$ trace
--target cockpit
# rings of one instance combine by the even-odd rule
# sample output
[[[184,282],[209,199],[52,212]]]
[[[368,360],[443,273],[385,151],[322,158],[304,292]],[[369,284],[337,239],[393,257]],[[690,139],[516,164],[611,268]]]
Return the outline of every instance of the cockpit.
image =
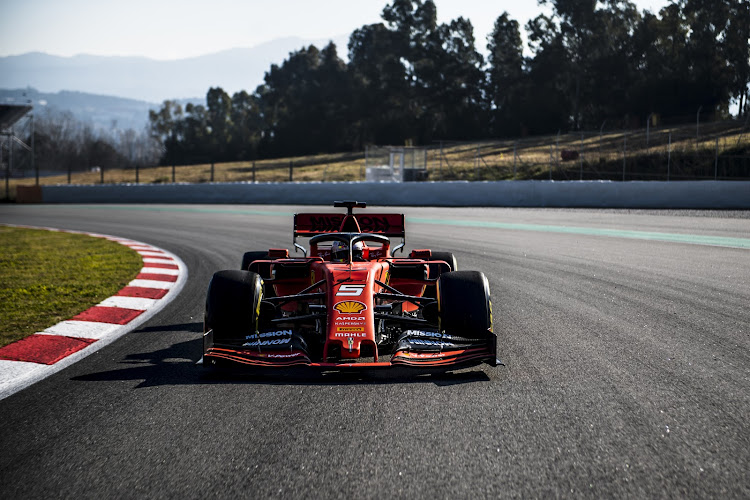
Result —
[[[390,239],[384,235],[365,233],[328,233],[314,236],[310,238],[310,257],[320,257],[325,261],[339,263],[362,262],[371,261],[391,257],[390,248]]]

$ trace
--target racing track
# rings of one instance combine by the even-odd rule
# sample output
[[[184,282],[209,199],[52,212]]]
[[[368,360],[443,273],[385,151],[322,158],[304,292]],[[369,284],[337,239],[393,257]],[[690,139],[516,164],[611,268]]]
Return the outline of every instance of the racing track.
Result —
[[[0,498],[96,497],[424,497],[744,497],[750,492],[750,249],[628,238],[554,231],[561,226],[742,238],[750,238],[750,214],[486,209],[407,209],[407,248],[431,248],[455,251],[461,268],[484,270],[491,282],[500,356],[507,365],[440,376],[403,378],[340,376],[203,379],[194,363],[199,358],[202,307],[207,280],[216,269],[237,267],[243,251],[290,245],[292,207],[182,207],[8,206],[0,206],[0,221],[108,233],[154,244],[178,255],[189,268],[188,283],[180,296],[142,327],[78,363],[0,402]],[[439,225],[443,220],[462,220],[462,225]]]

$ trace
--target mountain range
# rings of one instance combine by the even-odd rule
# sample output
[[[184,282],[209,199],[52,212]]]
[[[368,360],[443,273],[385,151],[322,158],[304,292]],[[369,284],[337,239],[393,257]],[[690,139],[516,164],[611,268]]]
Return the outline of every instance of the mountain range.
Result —
[[[280,64],[294,51],[312,44],[320,48],[328,44],[329,40],[306,40],[295,37],[277,39],[251,48],[237,48],[191,58],[163,61],[140,57],[77,55],[68,58],[37,52],[0,58],[0,103],[24,103],[31,100],[38,104],[43,101],[62,110],[71,110],[76,117],[110,128],[112,120],[117,120],[117,127],[138,128],[147,122],[148,109],[156,109],[163,100],[172,99],[205,102],[205,95],[210,87],[220,87],[230,94],[241,90],[254,91],[272,64]],[[340,57],[346,59],[347,34],[332,38],[337,45]]]
[[[0,104],[32,104],[36,115],[43,115],[45,110],[54,111],[69,111],[77,120],[92,125],[95,129],[108,130],[116,129],[123,130],[132,129],[138,131],[142,130],[148,124],[148,113],[150,109],[158,109],[158,104],[139,100],[67,90],[51,93],[40,92],[33,87],[14,89],[0,89]],[[205,98],[194,98],[192,99],[177,99],[183,106],[189,102],[196,104],[205,104]]]

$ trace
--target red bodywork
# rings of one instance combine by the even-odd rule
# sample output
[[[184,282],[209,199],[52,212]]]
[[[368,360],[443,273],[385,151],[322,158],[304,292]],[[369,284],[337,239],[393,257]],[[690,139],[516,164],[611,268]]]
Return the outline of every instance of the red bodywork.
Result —
[[[411,317],[416,316],[421,304],[430,302],[425,296],[427,290],[434,289],[436,280],[449,266],[444,262],[430,260],[430,250],[414,250],[408,258],[396,258],[391,255],[390,241],[383,236],[404,237],[404,216],[400,214],[352,214],[309,213],[294,215],[294,237],[312,237],[308,256],[303,258],[289,258],[287,249],[270,249],[268,259],[254,261],[248,268],[264,279],[265,301],[276,303],[276,326],[267,328],[298,330],[308,337],[320,337],[321,347],[307,350],[290,345],[281,349],[228,345],[214,341],[211,329],[204,334],[204,364],[221,360],[246,365],[271,367],[306,366],[326,368],[383,368],[397,365],[417,367],[463,367],[481,363],[496,364],[496,337],[489,330],[487,343],[442,349],[431,352],[418,352],[413,349],[399,349],[396,342],[384,342],[384,326],[390,321],[377,312],[397,304],[400,316],[416,323]],[[360,237],[364,234],[380,236],[377,241],[366,241],[361,261],[332,262],[330,248],[319,239],[326,236],[346,235]],[[423,334],[439,335],[439,329],[433,328]],[[402,301],[394,291],[414,299]],[[405,267],[409,273],[394,272]],[[255,332],[256,336],[262,337],[263,332]],[[288,325],[283,318],[290,318]]]

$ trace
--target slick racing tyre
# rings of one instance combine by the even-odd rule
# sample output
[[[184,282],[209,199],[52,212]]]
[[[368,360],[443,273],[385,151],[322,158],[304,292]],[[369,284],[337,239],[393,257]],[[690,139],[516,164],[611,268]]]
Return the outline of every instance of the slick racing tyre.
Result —
[[[263,281],[259,275],[253,272],[237,270],[223,270],[215,273],[209,284],[206,303],[205,320],[206,331],[213,329],[213,343],[233,343],[244,342],[246,336],[252,334],[257,330],[260,305],[263,294]]]
[[[492,327],[492,314],[489,284],[483,273],[476,271],[456,271],[441,275],[437,282],[438,306],[438,313],[440,324],[440,330],[450,334],[473,339],[485,339]]]
[[[432,251],[430,261],[443,261],[447,262],[450,266],[452,271],[458,271],[457,261],[453,253],[449,252],[437,251]]]
[[[242,260],[241,268],[240,269],[244,271],[248,271],[251,263],[257,260],[263,260],[268,258],[268,253],[265,251],[250,251],[244,253]]]

